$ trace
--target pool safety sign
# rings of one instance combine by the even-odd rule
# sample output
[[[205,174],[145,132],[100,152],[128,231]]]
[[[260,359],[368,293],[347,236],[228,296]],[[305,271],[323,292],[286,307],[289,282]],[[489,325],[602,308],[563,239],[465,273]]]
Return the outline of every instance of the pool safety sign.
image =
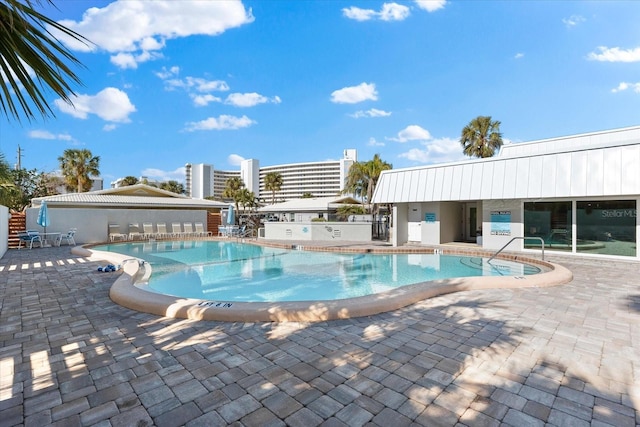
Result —
[[[511,211],[491,211],[491,235],[502,236],[511,236]]]

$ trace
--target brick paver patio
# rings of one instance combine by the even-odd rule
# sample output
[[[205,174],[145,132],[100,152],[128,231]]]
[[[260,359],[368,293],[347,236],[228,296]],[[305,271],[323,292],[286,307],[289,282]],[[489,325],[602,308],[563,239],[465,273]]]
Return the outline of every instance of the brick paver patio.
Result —
[[[98,264],[71,254],[68,247],[9,251],[0,261],[0,426],[224,426],[386,426],[539,426],[640,426],[640,263],[553,256],[549,257],[574,271],[574,282],[564,286],[540,289],[471,291],[437,297],[400,310],[370,317],[313,324],[289,323],[228,323],[169,319],[135,312],[111,303],[107,292],[117,273],[97,273]]]

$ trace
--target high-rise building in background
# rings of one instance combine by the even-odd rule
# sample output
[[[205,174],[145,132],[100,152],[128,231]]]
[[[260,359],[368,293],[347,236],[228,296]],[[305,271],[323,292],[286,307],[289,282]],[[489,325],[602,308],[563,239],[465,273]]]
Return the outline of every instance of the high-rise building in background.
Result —
[[[315,162],[297,163],[260,167],[258,159],[247,159],[242,161],[238,171],[224,171],[214,169],[213,165],[205,164],[188,164],[186,168],[186,185],[187,195],[196,198],[203,198],[211,196],[221,199],[227,179],[234,177],[241,178],[247,189],[253,192],[257,199],[270,203],[272,196],[271,192],[266,190],[264,182],[266,175],[271,172],[280,173],[283,182],[280,191],[276,192],[275,199],[279,202],[299,198],[309,194],[315,197],[335,196],[342,192],[351,166],[357,161],[357,149],[344,149],[342,159]]]

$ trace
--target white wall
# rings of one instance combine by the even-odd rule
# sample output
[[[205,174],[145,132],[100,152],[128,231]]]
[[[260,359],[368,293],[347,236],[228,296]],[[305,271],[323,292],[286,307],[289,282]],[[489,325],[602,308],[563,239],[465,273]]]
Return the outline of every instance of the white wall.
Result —
[[[429,202],[422,204],[422,238],[421,243],[429,245],[436,245],[440,244],[441,215],[440,210],[440,202]],[[431,214],[435,214],[435,222],[424,222],[426,213]]]
[[[264,238],[272,240],[339,241],[372,241],[372,223],[343,222],[266,222]]]
[[[78,228],[75,238],[76,244],[99,243],[108,241],[108,224],[119,224],[121,233],[128,233],[129,223],[137,223],[142,230],[142,222],[151,222],[155,225],[162,222],[166,223],[169,231],[172,222],[202,222],[206,228],[207,214],[205,210],[144,209],[111,209],[99,208],[95,209],[81,208],[57,208],[49,205],[48,212],[51,219],[50,224],[47,228],[47,232],[58,232],[65,233],[71,228]],[[39,208],[27,208],[26,213],[26,228],[41,231],[43,228],[37,224],[37,219]]]
[[[7,251],[8,247],[9,223],[8,225],[10,215],[7,207],[0,205],[0,258],[2,258]]]
[[[393,225],[390,230],[390,240],[393,246],[401,246],[408,242],[408,204],[404,203],[399,204],[395,204],[392,209]]]

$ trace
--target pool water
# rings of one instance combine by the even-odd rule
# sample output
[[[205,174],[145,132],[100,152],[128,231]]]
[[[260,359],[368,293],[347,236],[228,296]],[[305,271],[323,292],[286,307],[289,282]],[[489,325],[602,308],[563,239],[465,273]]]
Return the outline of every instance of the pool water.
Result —
[[[144,289],[172,296],[217,301],[244,302],[271,302],[345,299],[373,294],[399,287],[421,282],[458,277],[481,276],[520,276],[539,273],[541,269],[532,265],[496,259],[489,264],[485,258],[435,254],[362,254],[289,250],[231,242],[207,241],[143,242],[120,243],[98,246],[93,249],[118,253],[143,259],[152,265],[152,274]]]

